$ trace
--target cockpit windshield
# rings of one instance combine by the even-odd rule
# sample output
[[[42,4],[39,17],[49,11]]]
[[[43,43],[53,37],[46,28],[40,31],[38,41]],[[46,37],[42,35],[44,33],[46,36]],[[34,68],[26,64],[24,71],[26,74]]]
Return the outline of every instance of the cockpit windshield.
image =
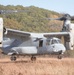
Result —
[[[46,45],[57,44],[61,43],[61,40],[57,38],[53,38],[51,39],[47,39]]]
[[[59,40],[52,39],[51,45],[52,44],[56,44],[57,42],[57,44],[62,42],[58,39]]]

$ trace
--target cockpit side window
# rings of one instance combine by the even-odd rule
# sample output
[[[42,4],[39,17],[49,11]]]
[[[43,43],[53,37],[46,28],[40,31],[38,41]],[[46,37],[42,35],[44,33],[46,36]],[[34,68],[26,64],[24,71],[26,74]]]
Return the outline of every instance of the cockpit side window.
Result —
[[[61,40],[58,40],[58,43],[61,43]]]
[[[47,40],[46,45],[50,45],[51,40]]]

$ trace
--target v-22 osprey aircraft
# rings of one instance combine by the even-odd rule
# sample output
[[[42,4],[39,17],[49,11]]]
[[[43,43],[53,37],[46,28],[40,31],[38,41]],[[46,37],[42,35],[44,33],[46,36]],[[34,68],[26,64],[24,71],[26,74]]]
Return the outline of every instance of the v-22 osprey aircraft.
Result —
[[[12,56],[9,58],[13,61],[16,61],[17,57],[17,56],[22,55],[31,55],[31,59],[32,61],[36,60],[36,55],[50,54],[54,54],[52,53],[56,54],[56,53],[58,54],[58,58],[61,59],[62,57],[62,56],[66,50],[73,50],[74,46],[74,24],[71,23],[71,19],[72,21],[74,18],[73,19],[70,15],[66,14],[63,16],[63,17],[55,19],[49,18],[47,19],[50,20],[59,20],[64,22],[63,25],[62,31],[60,32],[44,33],[33,33],[21,31],[12,29],[9,29],[3,28],[3,20],[4,19],[0,18],[0,48],[2,49],[3,53]],[[61,42],[60,38],[63,37],[64,39],[64,44],[62,43]]]

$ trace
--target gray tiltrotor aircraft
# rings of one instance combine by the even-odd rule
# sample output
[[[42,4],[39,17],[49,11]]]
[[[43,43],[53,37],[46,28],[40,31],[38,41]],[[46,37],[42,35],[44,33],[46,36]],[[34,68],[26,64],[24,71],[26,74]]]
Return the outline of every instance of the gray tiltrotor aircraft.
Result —
[[[61,32],[45,33],[34,33],[26,32],[17,30],[9,29],[5,29],[5,27],[3,31],[3,20],[4,19],[0,18],[0,46],[5,54],[9,55],[11,56],[11,60],[15,61],[18,55],[31,55],[31,60],[36,60],[36,56],[35,58],[36,55],[49,54],[58,53],[58,58],[60,58],[61,60],[62,56],[61,55],[67,50],[73,50],[74,46],[74,24],[71,23],[71,19],[72,21],[74,18],[69,16],[68,14],[64,15],[63,17],[56,19],[47,18],[50,20],[57,20],[64,21],[62,30]],[[60,38],[63,37],[64,39],[64,44],[62,44]],[[4,36],[3,34],[4,32]]]

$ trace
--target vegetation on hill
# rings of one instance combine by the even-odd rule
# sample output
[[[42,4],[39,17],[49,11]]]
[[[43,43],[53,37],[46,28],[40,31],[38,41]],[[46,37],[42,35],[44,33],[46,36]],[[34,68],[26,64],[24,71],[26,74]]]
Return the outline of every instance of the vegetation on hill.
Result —
[[[7,6],[0,5],[0,10],[12,10],[16,11],[17,10],[21,12],[13,13],[4,13],[0,14],[0,17],[3,17],[4,21],[4,26],[8,28],[17,29],[24,31],[35,32],[45,32],[56,31],[60,31],[62,26],[62,22],[58,21],[54,21],[46,20],[46,18],[55,18],[60,17],[60,14],[56,12],[52,11],[37,7],[33,6],[28,7],[24,7],[20,5],[15,6],[11,5],[7,5]]]

